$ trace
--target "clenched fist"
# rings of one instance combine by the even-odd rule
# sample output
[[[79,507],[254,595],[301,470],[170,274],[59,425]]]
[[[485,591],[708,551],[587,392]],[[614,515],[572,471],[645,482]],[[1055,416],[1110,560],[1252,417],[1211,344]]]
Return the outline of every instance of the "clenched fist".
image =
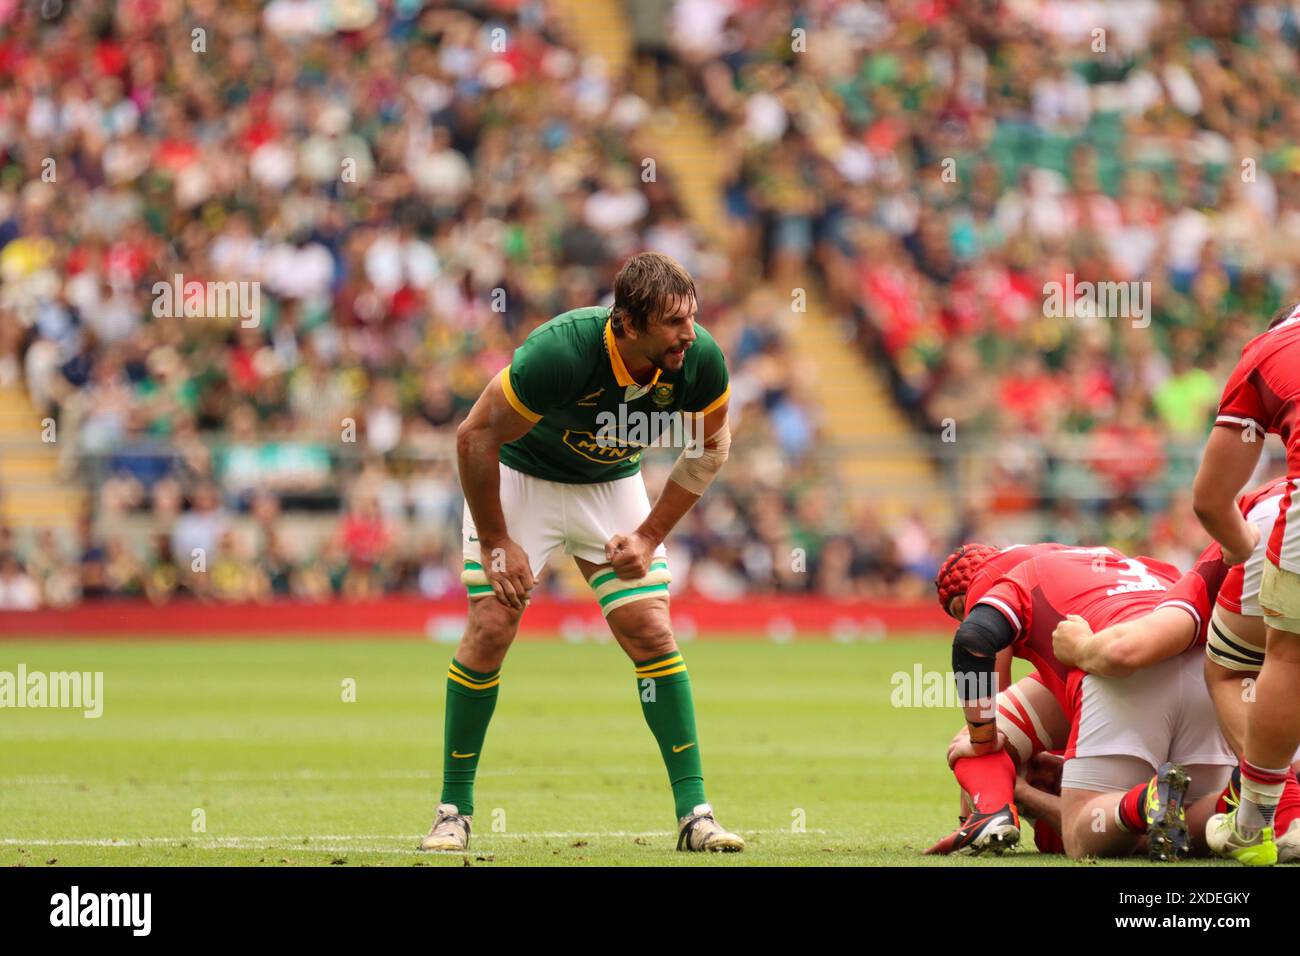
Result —
[[[651,541],[638,533],[634,532],[629,535],[616,535],[607,542],[605,549],[607,559],[618,577],[625,580],[634,580],[645,576],[649,570],[655,546]]]
[[[1059,662],[1071,667],[1078,666],[1079,655],[1083,644],[1094,635],[1092,628],[1081,616],[1071,614],[1057,624],[1052,634],[1054,654]]]

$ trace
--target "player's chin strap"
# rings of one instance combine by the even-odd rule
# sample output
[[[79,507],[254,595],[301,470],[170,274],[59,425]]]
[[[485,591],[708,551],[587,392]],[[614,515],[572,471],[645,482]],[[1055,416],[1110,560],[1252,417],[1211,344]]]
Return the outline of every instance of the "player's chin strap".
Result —
[[[688,444],[677,460],[670,474],[670,479],[688,491],[702,496],[728,457],[731,439],[728,421],[724,420],[721,427],[701,444]]]

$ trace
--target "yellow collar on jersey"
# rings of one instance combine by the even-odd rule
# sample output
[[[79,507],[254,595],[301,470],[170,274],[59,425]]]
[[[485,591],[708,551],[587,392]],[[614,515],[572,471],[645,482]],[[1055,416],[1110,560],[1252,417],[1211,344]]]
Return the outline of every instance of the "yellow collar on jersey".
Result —
[[[636,382],[627,369],[617,348],[612,326],[612,320],[607,319],[604,331],[605,341],[612,368],[617,384],[621,386],[635,386],[647,393],[657,382],[663,370],[656,368],[654,376],[650,382],[643,386]]]

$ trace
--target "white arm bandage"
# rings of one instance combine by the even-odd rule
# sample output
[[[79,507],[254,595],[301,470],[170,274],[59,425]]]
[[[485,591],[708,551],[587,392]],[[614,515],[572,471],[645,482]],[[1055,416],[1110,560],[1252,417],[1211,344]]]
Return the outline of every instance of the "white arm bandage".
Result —
[[[670,479],[694,494],[702,495],[713,480],[728,456],[731,439],[728,423],[724,420],[723,426],[700,446],[688,446],[678,458],[670,474]],[[708,447],[709,442],[715,443],[713,448]]]

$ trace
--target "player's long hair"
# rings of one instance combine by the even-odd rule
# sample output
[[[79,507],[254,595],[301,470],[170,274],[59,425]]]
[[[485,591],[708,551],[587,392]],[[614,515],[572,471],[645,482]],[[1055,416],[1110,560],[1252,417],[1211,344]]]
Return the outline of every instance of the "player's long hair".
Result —
[[[669,256],[654,252],[636,254],[628,259],[614,279],[614,304],[610,315],[615,335],[622,335],[628,328],[643,334],[651,321],[673,310],[682,298],[697,296],[694,281],[685,268]]]

